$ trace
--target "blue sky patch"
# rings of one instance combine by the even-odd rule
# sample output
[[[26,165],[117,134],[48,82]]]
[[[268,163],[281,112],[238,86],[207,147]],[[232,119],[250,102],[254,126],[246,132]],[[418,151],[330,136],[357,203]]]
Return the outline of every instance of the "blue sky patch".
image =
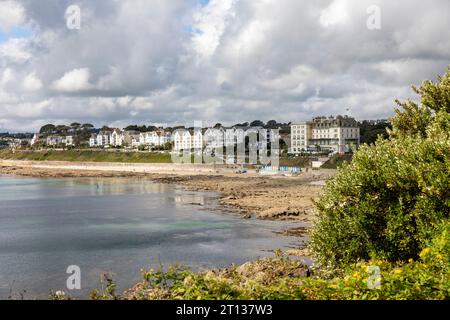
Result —
[[[1,43],[13,38],[28,38],[32,36],[32,32],[31,29],[24,27],[14,27],[13,29],[8,32],[4,32],[0,31],[0,43]]]

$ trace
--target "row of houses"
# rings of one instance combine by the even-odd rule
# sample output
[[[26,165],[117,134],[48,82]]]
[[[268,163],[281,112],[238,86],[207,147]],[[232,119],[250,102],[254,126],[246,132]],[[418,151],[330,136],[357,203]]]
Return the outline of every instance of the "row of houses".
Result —
[[[125,145],[134,147],[145,146],[163,146],[167,143],[172,141],[172,137],[171,133],[163,130],[148,132],[125,131],[118,129],[111,130],[103,130],[96,134],[92,134],[89,142],[89,146],[93,148],[96,147],[119,147]]]
[[[163,130],[142,133],[131,131],[123,131],[119,129],[115,129],[111,131],[101,131],[97,134],[93,134],[89,141],[89,146],[93,148],[96,147],[117,147],[125,145],[134,147],[145,146],[163,146],[170,142],[174,142],[173,151],[197,149],[203,148],[207,145],[211,148],[215,148],[223,146],[236,145],[245,141],[245,136],[252,132],[258,133],[263,127],[254,127],[236,128],[238,127],[222,128],[184,129],[177,129],[173,133]],[[260,139],[257,141],[250,141],[250,147],[252,143],[259,145],[252,146],[257,148],[262,147],[269,140],[274,141],[275,137],[272,135],[271,131],[267,131],[267,139]]]
[[[143,132],[115,129],[101,130],[97,133],[92,134],[88,142],[91,148],[103,148],[129,146],[133,147],[148,146],[164,146],[169,142],[173,142],[173,150],[177,151],[194,149],[226,147],[245,143],[246,147],[259,149],[267,147],[267,143],[283,140],[287,145],[289,154],[298,154],[317,150],[338,153],[344,153],[356,150],[361,144],[359,123],[354,118],[347,116],[316,117],[309,121],[294,123],[290,126],[290,133],[279,134],[270,130],[264,131],[263,127],[242,126],[188,129],[179,129],[172,132],[162,129],[149,132]],[[44,140],[48,146],[58,146],[63,145],[74,146],[74,136],[50,135]],[[32,146],[40,139],[37,133],[30,142]],[[252,131],[258,135],[258,139],[250,138]],[[267,133],[265,140],[261,135],[262,131]]]
[[[51,146],[58,146],[62,145],[69,146],[74,146],[74,140],[73,136],[67,136],[51,135],[46,138],[46,145]],[[39,142],[39,136],[36,134],[31,141],[31,146],[32,146],[37,143],[38,140]]]
[[[280,138],[273,131],[265,129],[261,127],[232,127],[228,128],[221,127],[217,128],[212,128],[192,130],[178,130],[173,133],[174,151],[197,149],[201,149],[207,146],[210,149],[233,146],[245,143],[245,138],[249,136],[248,146],[249,148],[262,149],[266,147],[269,142],[275,142],[275,140]],[[262,133],[266,135],[263,137],[256,137]]]

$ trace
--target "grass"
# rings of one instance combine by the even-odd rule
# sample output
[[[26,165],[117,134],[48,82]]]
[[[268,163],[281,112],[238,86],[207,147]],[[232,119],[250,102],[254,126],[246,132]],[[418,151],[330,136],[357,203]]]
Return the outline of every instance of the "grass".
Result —
[[[294,158],[292,157],[281,157],[280,160],[280,165],[283,166],[291,166],[289,167],[295,166],[302,167],[302,168],[311,166],[311,161],[318,157],[299,156]]]
[[[0,150],[0,159],[9,160],[51,161],[87,162],[113,162],[136,163],[172,163],[170,154],[153,153],[135,152],[123,152],[111,150],[110,151],[96,150],[45,150],[41,151],[33,150],[17,150],[13,153],[10,149]],[[310,167],[311,157],[284,158],[283,156],[280,160],[280,166],[291,166]]]
[[[347,163],[351,162],[352,158],[353,155],[349,154],[345,154],[347,155],[335,155],[328,160],[325,164],[323,164],[321,168],[326,169],[336,169],[342,165],[343,163]]]
[[[9,160],[20,160],[43,161],[58,161],[81,162],[113,162],[136,163],[172,163],[170,154],[153,153],[135,152],[104,151],[90,150],[66,150],[62,151],[58,150],[32,151],[22,151],[0,150],[0,159]]]

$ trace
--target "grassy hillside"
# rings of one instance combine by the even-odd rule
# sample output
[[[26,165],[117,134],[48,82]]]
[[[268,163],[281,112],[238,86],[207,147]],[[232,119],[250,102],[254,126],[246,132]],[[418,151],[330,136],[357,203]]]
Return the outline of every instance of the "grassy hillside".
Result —
[[[302,156],[302,157],[289,158],[283,157],[280,158],[280,165],[283,166],[298,166],[303,168],[306,167],[311,167],[311,163],[312,159],[316,159],[313,157]]]
[[[350,155],[335,155],[328,160],[322,167],[322,168],[327,169],[336,169],[340,166],[345,162],[351,162],[352,160],[352,155],[348,154]]]
[[[139,163],[171,163],[171,158],[170,154],[150,153],[128,152],[102,151],[80,150],[72,150],[58,151],[54,150],[44,151],[15,151],[14,153],[10,150],[0,150],[0,159],[15,160],[51,161],[73,161],[96,162],[116,162]]]

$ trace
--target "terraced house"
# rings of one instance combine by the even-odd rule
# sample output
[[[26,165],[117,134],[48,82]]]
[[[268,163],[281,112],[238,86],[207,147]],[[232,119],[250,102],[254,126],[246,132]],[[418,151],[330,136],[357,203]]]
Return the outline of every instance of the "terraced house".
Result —
[[[200,150],[203,148],[203,135],[202,130],[176,130],[173,135],[174,147],[175,151],[195,149]]]

